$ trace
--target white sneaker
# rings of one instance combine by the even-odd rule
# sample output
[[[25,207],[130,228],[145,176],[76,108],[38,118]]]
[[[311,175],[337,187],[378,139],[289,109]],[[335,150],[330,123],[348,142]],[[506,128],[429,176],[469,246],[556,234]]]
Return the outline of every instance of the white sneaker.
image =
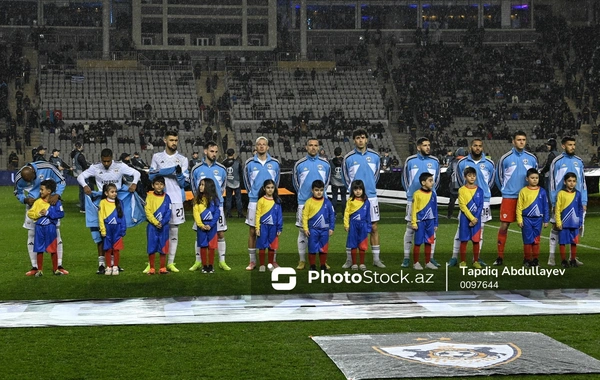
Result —
[[[112,271],[112,275],[114,276],[118,276],[120,274],[119,267],[117,266],[113,266]]]
[[[105,275],[108,276],[112,275],[113,269],[112,267],[108,266],[105,270]],[[118,268],[117,271],[118,273]]]
[[[419,262],[417,262],[413,264],[413,269],[418,270],[423,270],[423,268]]]
[[[583,262],[581,262],[576,256],[575,260],[578,266],[582,266],[584,265]]]
[[[547,265],[550,266],[554,266],[556,265],[555,260],[555,258],[553,257],[549,257]]]
[[[436,265],[431,262],[427,262],[429,263],[426,263],[425,268],[430,269],[436,270],[439,268]]]
[[[361,264],[360,263],[359,268],[361,271],[366,271],[367,269],[367,268],[365,264]]]
[[[353,264],[352,266],[351,264],[351,269],[356,271],[357,269],[358,271],[359,267],[357,264]]]
[[[343,270],[344,269],[348,269],[352,267],[353,265],[352,266],[352,261],[350,260],[346,260],[345,264],[342,265]]]
[[[266,270],[266,269],[265,265],[261,265],[259,268],[259,272],[265,272]]]
[[[375,267],[382,268],[386,268],[386,266],[379,260],[377,260],[373,262],[373,264]]]

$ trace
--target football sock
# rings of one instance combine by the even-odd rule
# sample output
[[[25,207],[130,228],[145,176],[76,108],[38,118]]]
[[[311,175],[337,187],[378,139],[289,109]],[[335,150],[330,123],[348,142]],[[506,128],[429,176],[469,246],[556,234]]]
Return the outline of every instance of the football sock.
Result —
[[[356,262],[356,255],[355,257],[356,252],[355,251],[353,255],[351,248],[346,248],[347,261],[351,261],[354,265]]]
[[[248,248],[249,259],[251,263],[252,262],[256,263],[256,248]]]
[[[197,246],[197,241],[195,244],[195,256],[196,262],[202,262],[200,251],[200,247]]]
[[[559,247],[560,254],[561,256],[561,260],[566,260],[566,249],[564,244],[560,244]]]
[[[120,250],[114,249],[113,252],[113,256],[114,266],[119,266],[120,260]]]
[[[524,244],[524,259],[527,260],[531,260],[532,252],[532,245],[530,244]]]
[[[51,259],[52,263],[53,271],[54,272],[58,270],[58,260],[57,253],[51,253]]]
[[[276,251],[272,249],[269,249],[268,252],[268,262],[272,264],[276,262],[275,255],[276,257]]]
[[[226,248],[226,243],[225,238],[218,238],[217,248],[219,257],[219,262],[225,262]]]
[[[419,260],[420,250],[420,246],[416,245],[413,248],[413,263],[417,263]]]
[[[208,248],[206,247],[201,247],[200,250],[201,260],[204,265],[208,265]]]
[[[474,262],[476,262],[479,260],[479,256],[481,248],[481,242],[475,242],[474,241],[473,246]]]
[[[320,264],[321,266],[326,265],[327,257],[327,253],[322,252],[319,254],[319,258]]]
[[[309,254],[309,263],[311,266],[316,264],[316,254],[310,253]]]
[[[556,229],[552,229],[550,234],[549,245],[549,258],[554,258],[555,256],[556,246],[559,240],[559,233]]]
[[[466,242],[460,242],[460,260],[461,262],[466,261],[466,254],[468,242],[464,241]]]
[[[299,257],[300,262],[301,261],[306,261],[307,240],[307,238],[304,233],[303,230],[299,229],[299,231],[297,239],[297,245]]]
[[[215,249],[213,248],[208,248],[208,265],[214,265],[215,251]]]
[[[259,263],[261,266],[265,265],[265,260],[266,254],[265,249],[260,249],[259,252]]]
[[[414,231],[410,225],[411,224],[408,224],[405,232],[404,239],[404,259],[409,258],[414,236]]]
[[[111,259],[112,251],[111,249],[105,251],[105,262],[107,263],[111,263]]]
[[[364,250],[359,249],[359,254],[360,264],[363,265],[365,264],[365,257],[366,251]]]
[[[60,229],[58,228],[56,228],[57,238],[57,260],[58,266],[62,266],[63,250],[63,242],[61,236]]]
[[[571,253],[570,260],[575,260],[577,251],[577,245],[575,244],[571,244]]]
[[[425,243],[425,250],[424,248],[425,254],[425,262],[428,263],[429,263],[432,257],[432,251],[433,245]]]
[[[480,239],[478,245],[479,243],[480,252],[483,246],[483,239],[485,223],[481,223],[480,235]]]
[[[34,244],[35,230],[28,230],[27,247],[32,267],[38,267],[37,256],[37,252],[34,252]]]
[[[39,253],[36,253],[37,257],[37,266],[38,270],[42,271],[43,267],[43,252]]]
[[[104,259],[105,253],[103,247],[103,243],[101,240],[101,242],[97,244],[98,257],[99,265],[105,265],[105,263],[106,263]]]
[[[178,225],[169,225],[169,251],[168,264],[173,264],[175,259],[178,243]]]
[[[351,257],[352,263],[354,266],[357,262],[357,249],[351,249]]]
[[[452,257],[454,258],[458,258],[458,255],[461,249],[461,242],[459,238],[459,231],[457,228],[457,230],[454,237],[453,244]]]
[[[498,255],[500,258],[504,258],[504,252],[507,236],[507,230],[499,230],[498,234],[498,238],[497,247]]]
[[[431,259],[435,258],[434,257],[435,249],[437,241],[436,237],[436,233],[434,233],[433,239],[434,237],[433,243],[431,245]]]
[[[154,269],[155,267],[155,253],[151,253],[153,254],[149,254],[149,264],[151,269]]]
[[[167,255],[165,254],[160,254],[160,268],[166,268]]]
[[[539,258],[540,248],[540,244],[535,243],[533,244],[532,245],[532,253],[533,259],[537,259]]]
[[[380,261],[380,245],[374,245],[370,248],[372,249],[373,259],[374,263],[376,261]]]

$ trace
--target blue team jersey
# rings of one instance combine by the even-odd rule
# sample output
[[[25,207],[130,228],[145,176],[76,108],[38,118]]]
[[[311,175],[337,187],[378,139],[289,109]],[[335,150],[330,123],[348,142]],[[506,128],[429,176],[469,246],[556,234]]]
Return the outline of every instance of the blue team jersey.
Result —
[[[344,225],[348,227],[348,231],[346,247],[351,249],[358,248],[365,251],[368,247],[368,236],[371,231],[372,226],[370,214],[371,205],[368,199],[364,201],[357,199],[347,201],[344,217]]]
[[[402,184],[406,192],[407,198],[407,202],[410,203],[413,201],[413,194],[421,188],[421,185],[419,181],[419,176],[426,171],[433,175],[434,183],[433,191],[435,191],[439,185],[440,179],[440,169],[439,160],[433,156],[424,156],[419,153],[408,157],[405,163],[402,174]]]
[[[550,186],[550,197],[553,207],[556,203],[557,193],[562,189],[564,176],[566,173],[571,172],[575,173],[577,177],[577,183],[575,189],[581,193],[582,204],[587,206],[588,196],[584,173],[584,164],[580,157],[573,155],[567,155],[565,152],[559,155],[552,161],[549,172]]]
[[[583,210],[582,197],[580,192],[576,190],[572,193],[562,190],[557,193],[557,201],[555,211],[555,217],[558,225],[560,225],[564,228],[570,228],[579,229],[583,224]]]
[[[461,242],[468,241],[479,242],[481,235],[481,218],[485,196],[482,188],[478,186],[474,188],[469,188],[466,186],[462,186],[458,191],[458,196],[460,212],[458,217],[459,221],[459,238]],[[477,218],[477,223],[473,226],[470,225],[473,218]]]
[[[517,199],[519,193],[523,187],[527,185],[526,178],[527,170],[531,168],[537,169],[538,165],[536,156],[524,150],[519,153],[514,147],[501,157],[497,164],[496,173],[496,184],[500,190],[503,198],[508,198]]]
[[[465,184],[464,175],[463,176],[464,170],[468,167],[473,167],[476,171],[476,179],[475,184],[482,189],[484,197],[484,202],[490,202],[491,198],[491,189],[493,188],[495,179],[496,171],[493,161],[487,158],[482,153],[482,157],[479,161],[475,161],[470,154],[469,155],[459,160],[457,166],[457,177],[459,185],[462,186]]]
[[[303,228],[311,230],[318,229],[327,231],[335,229],[335,212],[330,200],[328,198],[324,197],[320,199],[311,198],[306,202],[306,206],[303,210]]]
[[[519,223],[523,221],[523,219],[530,218],[542,218],[544,223],[549,223],[550,215],[547,198],[547,194],[544,189],[538,186],[537,188],[524,187],[519,194],[517,205],[517,222]]]
[[[42,161],[29,163],[28,165],[34,169],[36,174],[35,178],[30,182],[25,181],[21,176],[21,172],[27,165],[22,168],[18,171],[15,177],[14,194],[22,204],[26,198],[39,198],[40,192],[40,185],[43,180],[51,179],[55,181],[57,186],[56,189],[55,194],[62,195],[66,185],[65,179],[56,166],[48,162]]]
[[[293,185],[296,191],[298,204],[303,205],[308,199],[312,197],[312,183],[316,180],[321,180],[325,183],[325,191],[329,185],[330,173],[330,165],[328,161],[318,156],[313,157],[307,155],[296,162],[293,171]]]
[[[377,196],[377,191],[376,187],[380,174],[380,157],[378,153],[371,149],[368,149],[363,153],[355,149],[345,155],[342,162],[342,172],[344,181],[347,188],[349,189],[353,180],[363,180],[365,187],[367,198],[373,198]]]
[[[264,164],[260,162],[257,155],[255,155],[246,161],[244,167],[244,181],[246,189],[247,190],[250,202],[257,202],[258,200],[259,192],[266,180],[270,179],[274,181],[277,187],[279,185],[280,175],[280,165],[278,160],[273,158],[268,153]]]
[[[108,202],[105,198],[100,203],[99,217],[108,214],[103,220],[106,233],[106,235],[103,240],[103,249],[106,250],[110,249],[123,250],[123,238],[126,233],[126,221],[124,215],[120,217],[119,216],[116,208],[109,213],[104,213],[103,210],[106,209]]]
[[[260,236],[257,237],[256,242],[256,249],[265,249],[269,248],[274,250],[278,249],[278,237],[277,233],[281,233],[283,226],[283,217],[281,204],[272,199],[264,197],[257,202],[256,217],[256,227],[260,232]]]
[[[147,219],[149,222],[146,229],[147,235],[147,253],[152,254],[158,252],[163,254],[167,254],[169,250],[169,222],[171,218],[171,204],[170,197],[165,193],[157,196],[153,191],[147,194],[145,210]],[[162,228],[157,228],[154,223],[158,223],[161,223]]]
[[[205,178],[213,179],[219,199],[220,205],[223,205],[223,190],[225,187],[227,176],[227,171],[224,165],[215,161],[212,166],[210,165],[204,160],[192,168],[190,175],[190,185],[195,196],[196,194],[201,180]]]

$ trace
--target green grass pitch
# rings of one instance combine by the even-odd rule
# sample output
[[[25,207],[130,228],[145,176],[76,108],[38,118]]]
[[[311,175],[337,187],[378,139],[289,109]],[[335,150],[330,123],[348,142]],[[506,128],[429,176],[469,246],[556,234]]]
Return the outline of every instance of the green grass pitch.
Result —
[[[543,333],[599,359],[599,334],[596,328],[597,315],[574,316],[399,319],[377,320],[206,324],[15,329],[0,329],[0,362],[3,378],[78,379],[192,378],[295,379],[342,379],[343,375],[308,337],[312,335],[433,331],[535,331]],[[0,194],[5,201],[0,206],[3,221],[0,236],[2,251],[0,255],[2,300],[69,299],[87,299],[248,294],[272,292],[267,274],[249,273],[243,269],[247,264],[247,228],[240,219],[228,220],[227,245],[227,262],[233,268],[231,272],[218,271],[212,276],[186,270],[194,262],[191,214],[187,215],[188,222],[181,228],[177,260],[180,273],[163,276],[146,276],[141,273],[146,263],[144,225],[127,231],[121,265],[126,271],[116,278],[96,275],[97,263],[95,246],[76,207],[77,188],[69,187],[64,195],[66,216],[61,227],[64,244],[64,266],[71,272],[70,276],[33,278],[23,276],[30,264],[26,250],[26,231],[22,228],[23,208],[12,195],[12,187],[1,187]],[[499,289],[598,288],[597,273],[600,263],[600,208],[596,199],[590,206],[586,222],[586,232],[577,253],[585,265],[548,278],[514,275],[484,276],[477,280],[496,281]],[[433,276],[431,283],[326,285],[306,284],[306,272],[299,273],[298,286],[292,292],[444,291],[446,287],[445,271],[441,267]],[[388,267],[378,272],[392,274],[401,270],[404,207],[384,206],[380,226],[382,259]],[[296,232],[293,213],[286,213],[278,260],[283,267],[297,265]],[[441,218],[435,259],[442,263],[449,259],[456,221]],[[340,272],[344,259],[345,234],[338,218],[339,225],[330,243],[329,263],[334,272]],[[507,267],[520,268],[522,260],[520,233],[509,233],[505,259]],[[496,219],[486,227],[482,257],[489,264],[495,259],[495,242],[498,223]],[[472,277],[463,274],[456,268],[450,268],[448,282],[449,290],[461,290]],[[541,249],[541,263],[547,260],[548,244],[544,238]],[[594,379],[595,375],[579,375],[568,379]],[[542,379],[541,375],[511,378]],[[46,271],[49,275],[50,260],[45,260]],[[416,273],[411,269],[406,271],[412,279]],[[369,252],[367,266],[372,269]],[[560,376],[543,376],[552,379]]]

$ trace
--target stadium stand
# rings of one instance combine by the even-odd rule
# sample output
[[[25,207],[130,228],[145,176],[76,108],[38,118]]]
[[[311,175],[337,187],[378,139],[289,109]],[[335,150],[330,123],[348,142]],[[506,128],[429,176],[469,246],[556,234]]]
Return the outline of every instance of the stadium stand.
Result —
[[[41,110],[61,110],[63,119],[74,120],[95,120],[102,119],[121,120],[132,118],[152,116],[164,119],[198,119],[199,115],[194,77],[190,67],[190,71],[172,70],[103,70],[99,69],[69,70],[45,70],[41,72],[40,83]],[[141,113],[137,116],[134,112],[144,112],[149,104],[151,108],[151,114]]]
[[[340,146],[345,153],[353,148],[351,140],[351,130],[362,127],[368,130],[373,149],[380,152],[389,149],[391,156],[397,156],[387,125],[387,117],[382,98],[378,90],[379,86],[370,69],[363,67],[359,69],[306,70],[299,68],[289,70],[266,68],[245,67],[228,69],[227,83],[232,102],[232,120],[235,137],[242,159],[251,155],[254,142],[258,136],[264,135],[274,141],[270,153],[281,160],[285,167],[305,155],[304,148],[307,136],[316,137],[321,141],[322,148],[327,155],[332,156],[335,147]]]
[[[62,127],[52,133],[44,134],[41,144],[50,149],[59,149],[65,157],[73,148],[73,141],[83,141],[87,159],[91,161],[99,161],[101,150],[108,147],[113,150],[115,161],[123,153],[132,154],[139,151],[141,158],[150,164],[152,155],[161,150],[164,145],[162,137],[167,129],[173,129],[178,130],[179,138],[179,152],[187,157],[191,157],[193,151],[202,151],[203,140],[198,142],[197,137],[203,133],[199,123],[194,123],[189,120],[185,120],[181,123],[176,120],[168,121],[147,121],[143,123],[134,121],[120,122],[108,121],[64,123]],[[218,133],[212,137],[219,141],[221,135]],[[184,126],[187,122],[190,126],[189,130]]]
[[[338,113],[352,119],[359,118],[370,120],[386,120],[385,108],[378,90],[378,84],[371,71],[365,68],[359,69],[338,69],[331,71],[315,71],[313,80],[307,71],[298,68],[294,72],[283,70],[248,72],[235,71],[228,79],[228,88],[231,95],[235,97],[233,104],[233,117],[238,120],[267,119],[289,119],[294,115],[298,115],[302,112],[309,112],[313,118],[328,115],[332,112]]]

